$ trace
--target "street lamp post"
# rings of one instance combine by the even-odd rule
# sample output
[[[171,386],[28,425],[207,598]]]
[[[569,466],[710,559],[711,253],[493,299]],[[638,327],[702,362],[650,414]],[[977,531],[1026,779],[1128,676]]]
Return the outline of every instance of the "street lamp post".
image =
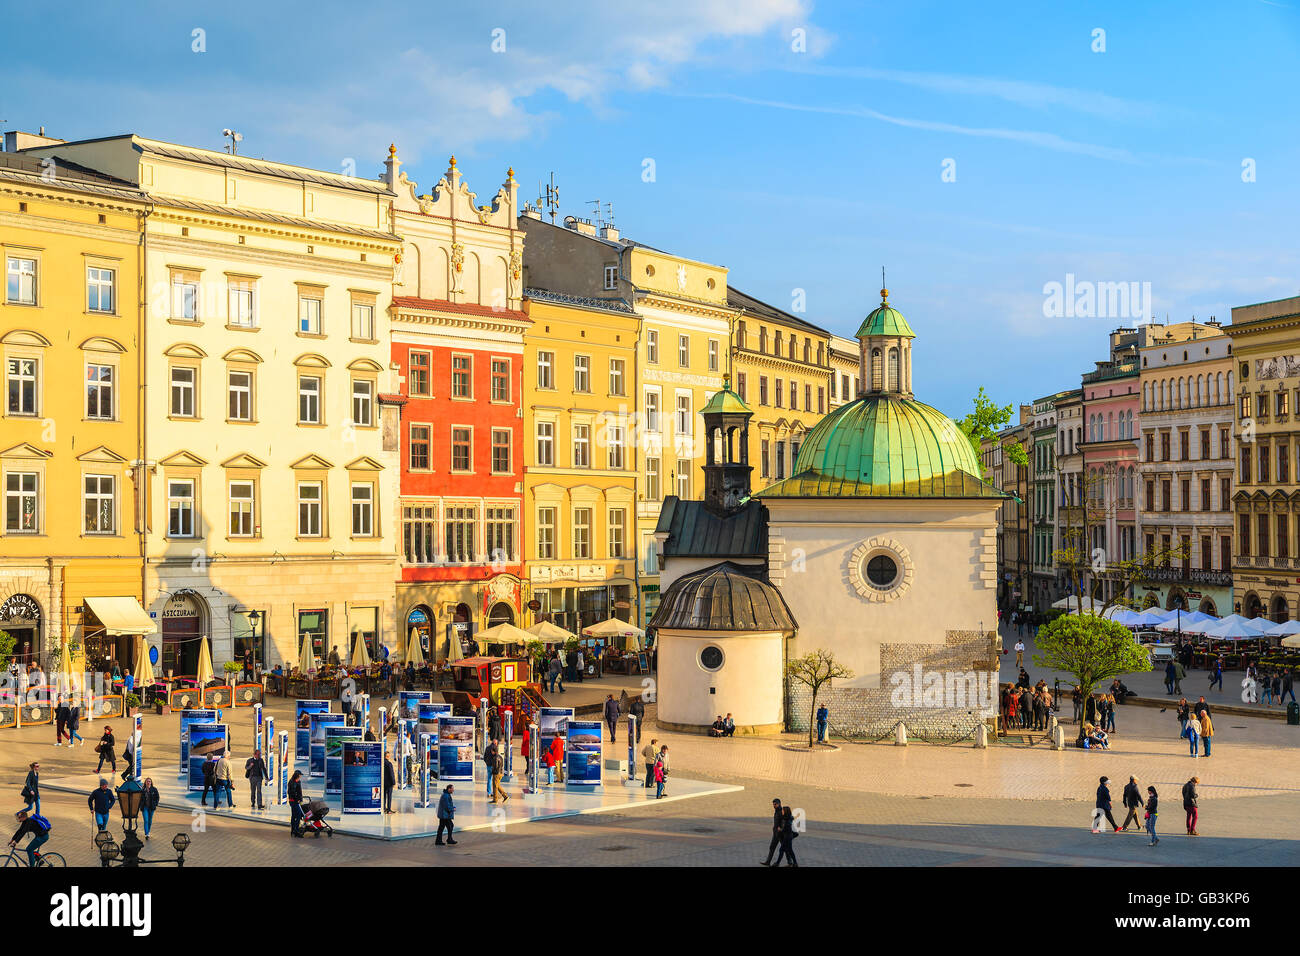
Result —
[[[178,867],[184,867],[184,854],[192,841],[184,832],[176,834],[171,843],[177,855],[174,860],[150,860],[139,857],[144,845],[137,835],[137,822],[145,795],[142,785],[133,777],[116,790],[117,800],[123,819],[124,838],[120,846],[114,841],[110,832],[106,830],[97,833],[94,841],[99,853],[102,867],[107,868],[120,858],[119,866],[134,867],[148,863],[173,863]]]

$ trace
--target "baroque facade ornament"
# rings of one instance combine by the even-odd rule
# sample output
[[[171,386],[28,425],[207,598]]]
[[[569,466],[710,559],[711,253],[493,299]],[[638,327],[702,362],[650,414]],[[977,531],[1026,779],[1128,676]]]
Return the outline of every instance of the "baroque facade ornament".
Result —
[[[858,545],[849,556],[847,571],[850,584],[861,597],[872,603],[887,603],[898,599],[909,590],[914,577],[914,567],[907,548],[896,540],[881,535],[869,539]],[[875,586],[866,578],[866,562],[879,555],[889,556],[897,565],[897,577],[891,586],[883,589]]]

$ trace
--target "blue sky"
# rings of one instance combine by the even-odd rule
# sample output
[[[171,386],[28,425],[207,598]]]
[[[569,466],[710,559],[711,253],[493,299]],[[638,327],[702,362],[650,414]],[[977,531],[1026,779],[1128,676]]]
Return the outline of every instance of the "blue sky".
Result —
[[[795,289],[805,289],[809,320],[850,336],[878,299],[879,269],[887,267],[891,299],[918,332],[914,376],[918,397],[958,416],[981,384],[1000,402],[1024,401],[1070,386],[1102,356],[1113,318],[1045,318],[1043,286],[1052,281],[1150,282],[1156,316],[1228,319],[1231,306],[1300,294],[1300,245],[1296,241],[1300,131],[1295,121],[1300,75],[1300,0],[1222,0],[1212,3],[1003,3],[815,3],[808,0],[662,0],[635,10],[611,3],[347,4],[135,4],[128,18],[109,5],[65,17],[51,36],[48,11],[36,4],[7,11],[7,34],[45,40],[9,45],[0,122],[71,139],[129,132],[219,149],[223,126],[243,132],[242,153],[337,171],[352,159],[359,175],[376,175],[391,140],[421,187],[433,185],[453,151],[472,189],[489,197],[513,164],[526,197],[554,170],[567,214],[589,215],[588,199],[612,200],[623,233],[659,247],[729,267],[733,285],[788,309]],[[644,159],[655,160],[655,182],[641,179]],[[195,29],[204,30],[205,52],[193,52]],[[1254,160],[1255,182],[1241,179],[1246,159]],[[504,30],[504,52],[491,48],[497,29]],[[947,159],[956,181],[942,181]]]

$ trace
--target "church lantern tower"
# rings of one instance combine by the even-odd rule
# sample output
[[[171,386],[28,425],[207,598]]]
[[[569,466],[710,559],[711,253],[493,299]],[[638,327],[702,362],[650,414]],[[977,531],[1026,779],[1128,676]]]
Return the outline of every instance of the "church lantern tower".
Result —
[[[886,396],[909,399],[913,397],[911,374],[911,345],[915,335],[902,314],[888,304],[888,288],[882,288],[880,305],[866,317],[856,334],[860,344],[859,396]]]
[[[752,467],[748,462],[748,430],[752,412],[730,385],[730,375],[723,378],[723,388],[713,396],[701,412],[707,441],[704,503],[709,510],[721,516],[733,512],[747,501],[751,492],[750,478]]]

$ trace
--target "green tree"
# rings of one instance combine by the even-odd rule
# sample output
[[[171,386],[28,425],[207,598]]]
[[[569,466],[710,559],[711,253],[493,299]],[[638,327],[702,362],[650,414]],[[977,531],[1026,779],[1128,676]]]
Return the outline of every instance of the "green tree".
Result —
[[[1086,700],[1100,684],[1125,674],[1151,671],[1149,653],[1134,638],[1129,630],[1117,622],[1090,613],[1059,617],[1040,628],[1036,640],[1038,650],[1033,659],[1039,667],[1064,672],[1073,676]]]
[[[814,733],[818,694],[823,686],[835,679],[851,679],[854,675],[850,669],[835,659],[833,652],[820,648],[799,658],[787,661],[786,672],[789,678],[810,688],[811,692],[810,717],[808,732],[808,743],[810,750],[814,745]]]
[[[998,432],[1011,421],[1014,405],[999,406],[988,397],[985,389],[981,386],[974,400],[973,410],[956,423],[958,429],[967,436],[975,452],[977,460],[981,459],[983,442],[994,440]],[[1029,461],[1026,449],[1019,441],[1009,440],[1003,443],[1005,458],[1018,466],[1028,467]]]
[[[9,633],[0,629],[0,668],[7,668],[13,651],[16,644],[16,639]]]

